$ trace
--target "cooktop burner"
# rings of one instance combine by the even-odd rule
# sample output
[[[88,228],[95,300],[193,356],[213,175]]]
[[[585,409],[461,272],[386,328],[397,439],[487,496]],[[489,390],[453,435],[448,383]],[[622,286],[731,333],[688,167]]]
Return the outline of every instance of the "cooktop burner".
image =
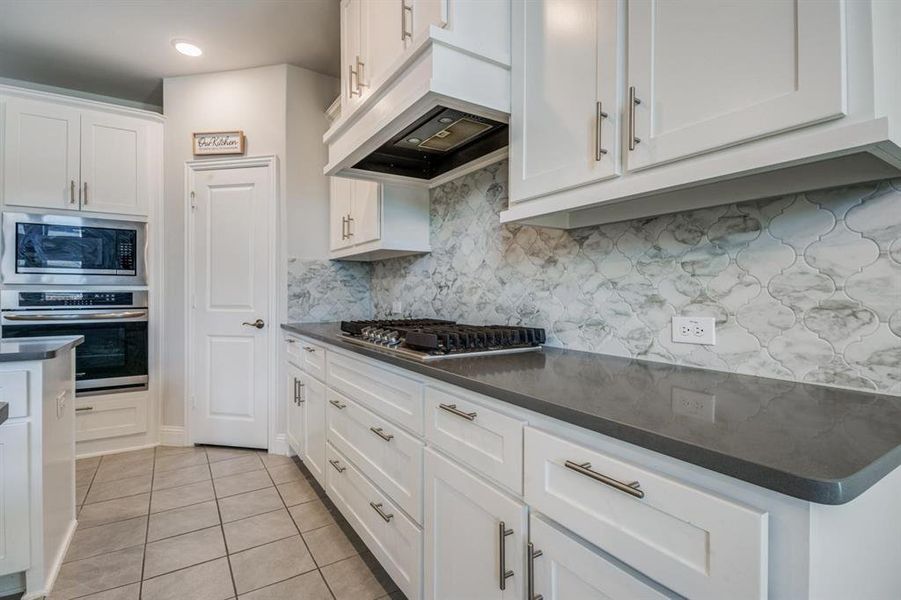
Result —
[[[546,339],[545,331],[540,328],[495,325],[485,326],[458,324],[452,321],[424,319],[342,321],[340,327],[347,341],[361,345],[391,350],[419,360],[430,360],[444,358],[532,351],[539,350]]]

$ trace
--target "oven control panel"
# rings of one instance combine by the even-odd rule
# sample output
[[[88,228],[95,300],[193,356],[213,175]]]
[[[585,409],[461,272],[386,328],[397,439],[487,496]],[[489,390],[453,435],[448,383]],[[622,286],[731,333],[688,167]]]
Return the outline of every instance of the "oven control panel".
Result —
[[[13,292],[14,298],[9,298],[10,291],[4,291],[3,309],[65,308],[118,307],[146,307],[146,292],[104,291],[66,291],[48,290],[37,292]]]

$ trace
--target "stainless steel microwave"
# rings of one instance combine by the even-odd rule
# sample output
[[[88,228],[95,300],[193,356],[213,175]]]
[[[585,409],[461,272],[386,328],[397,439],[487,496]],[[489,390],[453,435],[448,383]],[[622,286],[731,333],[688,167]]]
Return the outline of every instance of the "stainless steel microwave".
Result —
[[[3,252],[0,261],[0,270],[4,284],[119,285],[146,285],[145,262],[145,250],[146,244],[145,223],[58,215],[3,212]]]

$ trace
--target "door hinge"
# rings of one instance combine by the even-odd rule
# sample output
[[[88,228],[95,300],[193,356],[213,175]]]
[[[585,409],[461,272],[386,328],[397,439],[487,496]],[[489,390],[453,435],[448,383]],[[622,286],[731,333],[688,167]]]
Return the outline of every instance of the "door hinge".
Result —
[[[196,209],[195,195],[195,191],[191,191],[190,194],[191,208],[192,210]]]

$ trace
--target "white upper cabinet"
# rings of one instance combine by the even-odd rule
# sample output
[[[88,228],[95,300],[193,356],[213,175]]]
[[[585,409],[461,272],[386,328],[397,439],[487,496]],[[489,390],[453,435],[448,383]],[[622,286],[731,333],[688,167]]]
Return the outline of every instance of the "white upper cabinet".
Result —
[[[785,0],[758,2],[707,0],[673,2],[669,0],[630,0],[628,7],[628,87],[627,111],[634,116],[634,138],[627,156],[629,170],[664,163],[845,115],[842,0]],[[632,108],[628,104],[631,97],[637,98]]]
[[[330,219],[330,257],[334,259],[361,260],[375,260],[430,251],[429,238],[429,204],[428,189],[419,187],[397,184],[385,184],[373,181],[331,177]]]
[[[361,12],[361,38],[364,58],[358,63],[358,77],[364,87],[370,87],[373,82],[379,82],[389,73],[390,69],[403,53],[407,39],[406,32],[406,14],[405,3],[401,0],[364,1]]]
[[[81,139],[82,209],[97,212],[137,215],[147,214],[149,202],[151,173],[149,157],[149,123],[136,119],[94,112],[85,112],[81,119]]]
[[[901,20],[901,3],[876,0],[766,0],[551,0],[513,3],[510,138],[510,204],[500,220],[569,229],[901,176],[901,90],[898,86],[898,24]]]
[[[80,111],[70,107],[49,103],[9,97],[6,103],[6,114],[4,138],[3,200],[6,204],[13,205],[57,209],[78,209],[81,182],[79,169]]]
[[[363,0],[342,0],[340,14],[341,42],[341,53],[342,69],[341,73],[342,85],[342,114],[349,114],[355,109],[361,98],[363,88],[359,76],[359,61],[367,59],[360,57],[363,52],[362,45],[362,27],[361,16]]]
[[[75,210],[124,215],[147,215],[151,197],[159,192],[161,172],[161,151],[162,125],[152,120],[97,110],[86,110],[60,103],[15,97],[6,98],[6,116],[3,137],[3,200],[6,205],[51,209]]]
[[[512,112],[510,126],[510,198],[515,201],[615,176],[620,173],[619,96],[618,79],[618,20],[623,9],[620,2],[605,0],[557,0],[545,2],[513,2]]]

